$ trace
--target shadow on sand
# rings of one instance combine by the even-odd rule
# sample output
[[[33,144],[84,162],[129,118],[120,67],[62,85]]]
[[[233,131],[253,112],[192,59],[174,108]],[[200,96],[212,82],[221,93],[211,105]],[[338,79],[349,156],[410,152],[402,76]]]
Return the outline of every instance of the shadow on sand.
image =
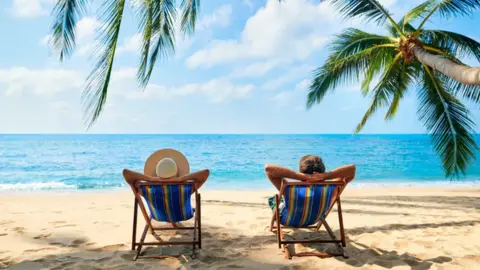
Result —
[[[295,258],[291,260],[283,259],[283,252],[278,248],[275,235],[269,232],[259,233],[261,235],[242,235],[239,230],[232,229],[225,233],[226,229],[209,224],[204,224],[203,231],[203,249],[197,251],[196,256],[192,256],[191,246],[181,246],[153,247],[145,249],[145,255],[172,255],[172,258],[162,259],[140,259],[136,261],[132,261],[135,252],[131,250],[128,242],[99,247],[89,239],[71,235],[57,235],[53,238],[46,239],[27,237],[28,241],[33,241],[45,251],[52,250],[51,254],[42,257],[34,256],[37,250],[23,251],[32,253],[23,255],[33,259],[20,261],[14,258],[4,258],[1,262],[10,269],[130,269],[160,269],[164,268],[209,269],[213,268],[220,269],[242,268],[249,269],[316,269],[323,259],[313,258]],[[429,269],[434,263],[439,264],[451,262],[452,258],[444,256],[425,259],[421,259],[412,254],[405,253],[401,254],[394,250],[385,250],[371,247],[355,241],[347,241],[346,250],[350,258],[335,257],[336,263],[341,262],[346,268],[366,267],[374,265],[386,268],[392,268],[398,266],[405,266],[414,269]],[[366,210],[358,210],[348,209],[348,204],[367,205],[393,206],[404,207],[405,203],[397,204],[392,200],[408,202],[408,207],[420,207],[423,202],[443,204],[437,208],[467,208],[471,210],[479,206],[479,198],[469,197],[443,197],[427,196],[423,197],[395,196],[380,196],[376,197],[359,197],[344,199],[345,214],[349,213],[375,215],[403,215],[399,212],[381,212]],[[480,224],[480,220],[468,220],[464,221],[451,221],[439,223],[401,224],[384,224],[379,226],[346,228],[347,237],[369,233],[432,228],[470,226]],[[296,230],[288,235],[296,239],[308,238],[326,238],[326,232],[309,232],[301,230]],[[328,253],[335,246],[318,244],[309,246],[298,245],[294,247],[300,252],[304,249],[312,249]],[[189,234],[183,233],[176,237],[179,241],[192,239]],[[252,207],[268,207],[264,205],[248,204]],[[124,239],[130,239],[127,231]]]

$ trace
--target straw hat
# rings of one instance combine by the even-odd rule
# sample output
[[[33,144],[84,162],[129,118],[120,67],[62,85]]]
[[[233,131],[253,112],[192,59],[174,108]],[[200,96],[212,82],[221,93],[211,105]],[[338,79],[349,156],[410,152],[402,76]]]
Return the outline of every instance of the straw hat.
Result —
[[[150,155],[145,164],[144,169],[144,174],[146,175],[165,178],[169,178],[177,176],[182,176],[190,173],[189,164],[185,156],[181,153],[173,149],[162,149],[157,151]]]

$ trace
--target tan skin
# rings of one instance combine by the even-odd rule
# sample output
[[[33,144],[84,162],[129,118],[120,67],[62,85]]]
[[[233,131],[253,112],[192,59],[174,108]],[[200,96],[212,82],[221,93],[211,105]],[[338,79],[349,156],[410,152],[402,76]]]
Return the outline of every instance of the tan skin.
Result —
[[[318,182],[332,180],[342,180],[348,183],[353,180],[354,176],[355,176],[356,168],[353,164],[340,167],[333,170],[329,172],[322,173],[306,174],[299,172],[294,171],[277,165],[265,164],[265,171],[267,176],[273,185],[280,191],[281,187],[282,179],[287,178],[301,181],[306,182]]]

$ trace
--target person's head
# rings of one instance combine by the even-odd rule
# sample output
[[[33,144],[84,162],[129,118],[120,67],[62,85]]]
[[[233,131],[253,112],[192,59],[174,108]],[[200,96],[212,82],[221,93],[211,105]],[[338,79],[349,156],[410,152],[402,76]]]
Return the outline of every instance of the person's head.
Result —
[[[299,165],[299,169],[301,173],[309,174],[318,173],[324,173],[325,171],[325,166],[321,158],[317,156],[311,155],[306,155],[301,158],[300,161]]]
[[[188,161],[184,155],[178,151],[173,149],[162,149],[157,151],[150,155],[145,163],[144,170],[144,174],[150,176],[155,177],[166,178],[179,177],[184,175],[189,174],[190,169]]]

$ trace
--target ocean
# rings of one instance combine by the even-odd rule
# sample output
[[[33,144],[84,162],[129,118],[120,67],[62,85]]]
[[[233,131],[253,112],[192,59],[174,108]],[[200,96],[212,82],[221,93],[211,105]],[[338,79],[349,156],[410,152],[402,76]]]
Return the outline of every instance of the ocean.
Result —
[[[465,178],[452,180],[445,178],[439,158],[433,151],[428,135],[222,135],[5,135],[0,135],[0,191],[60,191],[117,189],[126,188],[121,172],[123,168],[142,171],[145,159],[153,152],[162,148],[174,148],[184,153],[190,162],[192,171],[207,168],[211,170],[211,175],[204,188],[211,189],[253,190],[269,188],[270,184],[263,171],[264,164],[271,163],[297,169],[300,157],[306,154],[314,154],[322,157],[328,170],[346,164],[354,163],[357,167],[357,175],[352,186],[425,186],[438,185],[461,186],[480,186],[480,153],[476,153],[478,158],[470,167]],[[480,146],[480,136],[476,136],[476,141]]]

